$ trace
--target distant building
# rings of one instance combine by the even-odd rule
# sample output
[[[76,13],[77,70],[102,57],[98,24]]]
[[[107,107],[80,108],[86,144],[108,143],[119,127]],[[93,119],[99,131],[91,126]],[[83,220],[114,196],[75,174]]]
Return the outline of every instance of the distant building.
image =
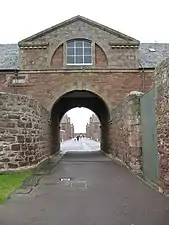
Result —
[[[94,113],[91,117],[90,116],[89,122],[86,126],[86,137],[97,141],[100,141],[100,122],[98,118]]]
[[[70,139],[73,137],[74,137],[74,126],[75,125],[71,124],[70,117],[69,118],[67,114],[65,115],[64,115],[60,123],[60,139],[63,141]]]

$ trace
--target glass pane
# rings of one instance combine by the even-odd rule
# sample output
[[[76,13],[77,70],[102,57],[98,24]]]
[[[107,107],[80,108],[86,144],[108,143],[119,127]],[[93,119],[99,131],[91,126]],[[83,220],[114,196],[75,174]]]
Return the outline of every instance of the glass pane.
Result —
[[[92,57],[90,56],[84,56],[84,63],[90,63],[91,65],[92,61]]]
[[[83,64],[83,56],[76,56],[76,63],[79,64]]]
[[[75,63],[74,60],[74,56],[67,56],[67,63],[70,64],[74,64]]]
[[[67,43],[67,47],[74,47],[74,41],[68,41]]]
[[[92,48],[91,47],[91,42],[87,41],[84,41],[84,47]]]
[[[83,48],[76,48],[76,55],[81,55],[82,57],[83,53]]]
[[[76,40],[75,43],[76,47],[82,47],[83,45],[83,41],[81,40]]]
[[[91,55],[91,48],[84,48],[84,55]]]
[[[67,55],[72,55],[73,57],[74,53],[74,48],[67,48]]]

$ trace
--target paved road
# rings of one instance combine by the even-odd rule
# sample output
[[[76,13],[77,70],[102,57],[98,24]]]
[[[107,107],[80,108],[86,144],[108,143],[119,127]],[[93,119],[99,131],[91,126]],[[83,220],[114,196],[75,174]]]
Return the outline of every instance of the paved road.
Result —
[[[100,150],[100,142],[98,142],[85,138],[83,138],[78,141],[70,140],[62,142],[61,143],[61,150],[64,154],[65,153],[68,151],[70,152],[71,151],[96,151]]]
[[[4,205],[0,207],[0,225],[60,225],[169,225],[169,200],[143,183],[126,169],[118,165],[98,151],[90,151],[86,152],[82,151],[68,151],[59,163],[54,169],[51,174],[41,178],[39,185],[28,195],[19,196],[10,200]],[[85,141],[87,146],[93,146],[93,142]],[[76,149],[83,144],[79,142],[79,144],[75,143],[74,148]],[[68,144],[63,143],[62,149]],[[72,141],[68,142],[73,146]]]

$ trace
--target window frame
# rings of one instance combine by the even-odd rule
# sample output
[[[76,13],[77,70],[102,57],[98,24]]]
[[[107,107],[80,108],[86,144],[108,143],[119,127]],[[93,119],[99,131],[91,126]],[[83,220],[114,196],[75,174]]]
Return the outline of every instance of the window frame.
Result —
[[[93,65],[93,56],[92,58],[93,53],[92,48],[93,48],[92,43],[92,41],[85,39],[73,39],[66,42],[66,65],[75,66],[89,66]],[[84,63],[76,63],[76,57],[83,57],[83,62]],[[89,48],[91,52],[91,54],[90,55],[84,54],[84,50],[85,48]],[[70,48],[74,49],[74,54],[72,55],[68,55],[68,48]],[[78,49],[78,48],[82,49],[82,55],[76,55],[76,49]],[[85,62],[84,58],[87,57],[91,57],[91,63],[85,63],[84,60]],[[82,41],[82,47],[77,47],[76,42],[78,41]],[[72,56],[74,63],[68,63],[68,57],[71,57]],[[73,47],[68,47],[68,43],[71,43],[69,42],[73,42]],[[91,43],[89,47],[85,47],[85,42]]]

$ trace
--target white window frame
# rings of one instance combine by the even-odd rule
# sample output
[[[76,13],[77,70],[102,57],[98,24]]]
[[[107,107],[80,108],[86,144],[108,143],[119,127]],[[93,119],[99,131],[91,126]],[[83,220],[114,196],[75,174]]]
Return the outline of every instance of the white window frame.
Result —
[[[73,66],[73,65],[77,66],[81,66],[85,65],[83,66],[89,65],[93,65],[92,58],[92,42],[88,40],[82,39],[73,39],[75,40],[71,40],[66,43],[66,64],[69,65]],[[75,49],[77,48],[75,43],[77,42],[75,41],[82,41],[83,44],[82,49],[83,53],[82,51],[82,55],[76,55],[76,51]],[[84,50],[85,48],[89,48],[90,47],[85,47],[84,44],[85,41],[90,43],[91,54],[89,55],[84,55]],[[76,63],[76,56],[83,56],[83,63]],[[84,63],[84,57],[86,56],[90,56],[91,58],[91,63]],[[68,55],[67,53],[67,49],[69,48],[73,48],[74,50],[74,55]],[[68,63],[67,61],[67,57],[70,56],[74,58],[75,63]],[[74,45],[73,47],[68,47],[67,43],[68,44],[70,42],[72,41]],[[81,48],[80,46],[79,48]]]

